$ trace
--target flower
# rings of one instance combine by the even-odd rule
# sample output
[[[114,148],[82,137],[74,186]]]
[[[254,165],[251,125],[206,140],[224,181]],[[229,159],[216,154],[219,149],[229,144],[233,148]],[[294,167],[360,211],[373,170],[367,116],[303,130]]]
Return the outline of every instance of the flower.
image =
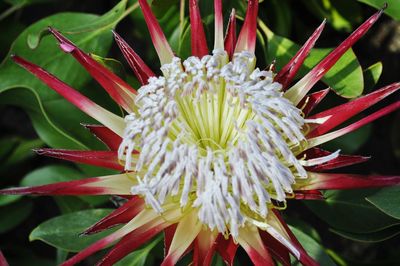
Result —
[[[209,265],[215,252],[219,253],[228,265],[232,265],[236,250],[241,245],[255,265],[274,265],[273,258],[285,265],[290,264],[289,253],[305,265],[317,265],[297,240],[279,214],[288,199],[324,199],[320,190],[390,186],[400,183],[400,176],[362,176],[350,174],[321,173],[323,171],[366,161],[367,157],[342,155],[339,150],[333,153],[316,148],[321,144],[350,132],[400,107],[398,101],[350,125],[334,131],[330,131],[400,88],[400,83],[394,83],[362,97],[311,116],[310,112],[328,93],[329,89],[307,94],[310,90],[352,45],[371,27],[381,14],[381,10],[372,16],[305,76],[291,86],[294,77],[324,28],[324,21],[288,64],[277,73],[256,68],[255,50],[258,6],[258,0],[249,0],[243,27],[236,39],[235,12],[231,15],[225,40],[223,36],[222,0],[215,0],[215,44],[210,56],[196,0],[189,0],[193,55],[185,60],[175,57],[146,0],[139,0],[156,50],[160,58],[162,75],[158,77],[151,70],[118,34],[114,33],[115,39],[142,86],[137,92],[113,73],[82,51],[55,29],[49,29],[58,41],[62,50],[73,55],[78,61],[128,114],[124,119],[102,108],[41,68],[17,56],[12,59],[79,108],[104,125],[85,125],[109,147],[111,151],[85,151],[50,149],[39,149],[38,154],[120,170],[120,174],[25,188],[1,189],[0,194],[65,195],[122,195],[128,199],[123,205],[84,232],[89,235],[123,223],[121,228],[70,258],[62,265],[73,265],[97,251],[117,242],[98,264],[111,265],[162,231],[165,235],[166,255],[162,265],[174,265],[186,252],[194,250],[193,263]]]

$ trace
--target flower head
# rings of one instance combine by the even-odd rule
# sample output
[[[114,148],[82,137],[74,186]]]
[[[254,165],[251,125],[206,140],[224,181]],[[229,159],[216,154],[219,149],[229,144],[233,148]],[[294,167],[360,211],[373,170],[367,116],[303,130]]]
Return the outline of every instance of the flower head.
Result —
[[[76,151],[41,149],[39,153],[68,160],[121,170],[119,174],[35,187],[1,190],[5,194],[97,195],[124,195],[129,201],[87,230],[84,234],[92,234],[120,224],[124,226],[66,261],[63,265],[72,265],[113,242],[119,241],[101,261],[100,265],[111,265],[162,231],[165,231],[166,255],[163,265],[174,265],[184,253],[194,249],[194,264],[210,265],[213,253],[218,252],[228,264],[232,264],[237,247],[243,247],[255,265],[271,265],[275,259],[286,265],[290,264],[289,253],[305,265],[315,265],[280,216],[279,210],[284,209],[288,199],[323,199],[320,190],[357,188],[394,185],[400,182],[400,176],[390,177],[324,173],[320,172],[365,161],[366,157],[341,155],[339,150],[332,153],[315,147],[350,132],[400,107],[400,103],[396,102],[350,125],[335,131],[330,131],[347,120],[400,88],[399,82],[392,84],[365,96],[309,117],[312,109],[325,97],[329,90],[307,93],[335,63],[378,19],[382,11],[377,12],[362,25],[305,76],[292,85],[294,77],[321,33],[325,23],[324,21],[289,63],[277,73],[257,68],[255,54],[258,1],[250,0],[241,32],[237,38],[234,11],[230,20],[225,41],[223,33],[221,0],[215,0],[215,39],[213,52],[209,52],[196,0],[189,0],[192,40],[192,56],[185,59],[175,57],[146,0],[139,0],[155,47],[160,59],[162,75],[157,77],[124,40],[115,32],[115,38],[120,48],[142,85],[137,91],[85,53],[54,29],[49,29],[59,42],[62,50],[73,55],[127,113],[124,119],[100,107],[41,68],[15,55],[14,60],[82,110],[101,122],[104,126],[86,126],[107,145],[111,151]]]

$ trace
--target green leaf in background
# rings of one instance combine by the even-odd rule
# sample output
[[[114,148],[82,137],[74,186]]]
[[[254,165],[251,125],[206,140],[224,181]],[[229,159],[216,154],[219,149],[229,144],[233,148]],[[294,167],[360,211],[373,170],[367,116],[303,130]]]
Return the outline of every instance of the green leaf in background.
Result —
[[[61,182],[71,181],[83,178],[83,176],[81,172],[73,168],[67,166],[59,165],[48,165],[33,171],[24,177],[20,183],[21,186],[35,186]],[[94,205],[94,206],[103,203],[107,200],[107,197],[79,196],[80,197],[64,196],[55,197],[56,201],[61,209],[65,212],[75,211],[87,206],[87,204]]]
[[[322,20],[326,18],[328,23],[335,29],[339,31],[343,30],[349,32],[353,29],[352,24],[360,22],[362,18],[361,9],[358,3],[346,0],[306,0],[302,2],[308,9],[310,12],[315,14],[318,18]]]
[[[395,219],[381,211],[364,199],[375,192],[372,190],[363,190],[333,191],[333,190],[324,192],[325,201],[309,201],[305,202],[306,206],[312,210],[316,215],[336,230],[344,231],[354,233],[370,233],[379,231],[400,224],[400,220]]]
[[[295,227],[290,226],[290,228],[296,237],[302,245],[309,255],[319,262],[320,265],[329,266],[334,266],[335,264],[330,257],[326,253],[321,245],[315,240],[301,230]],[[293,265],[301,265],[298,261],[293,261]]]
[[[85,248],[96,241],[109,234],[109,231],[107,231],[88,236],[79,236],[83,231],[107,215],[113,210],[110,209],[94,209],[90,210],[86,210],[63,215],[51,219],[41,224],[32,231],[29,237],[30,241],[40,240],[50,245],[63,250],[71,252],[77,252]]]
[[[363,76],[362,69],[353,51],[350,48],[339,60],[324,76],[322,80],[327,84],[339,95],[346,98],[353,98],[361,95],[363,91]],[[293,57],[300,48],[301,47],[288,39],[277,35],[270,30],[263,22],[259,20],[259,27],[268,39],[268,59],[271,61],[276,59],[276,68],[279,70]],[[333,49],[325,48],[316,48],[312,50],[299,71],[299,76],[303,76],[328,54]]]
[[[154,265],[153,261],[153,257],[149,255],[152,249],[163,239],[163,235],[160,235],[157,237],[152,241],[148,243],[145,247],[135,251],[131,253],[115,264],[113,265],[116,266],[139,266],[150,265]]]
[[[103,56],[107,53],[112,41],[111,29],[125,16],[126,1],[122,1],[110,11],[102,16],[80,13],[60,13],[43,19],[28,27],[13,43],[9,54],[16,54],[40,65],[73,87],[80,89],[91,79],[83,68],[78,65],[71,56],[62,52],[59,48],[54,37],[46,36],[40,39],[43,30],[50,26],[54,27],[64,33],[82,49]],[[98,148],[103,146],[89,132],[80,126],[80,122],[94,122],[91,119],[43,84],[32,75],[17,65],[7,56],[0,68],[0,91],[2,95],[0,103],[17,105],[25,109],[30,117],[39,136],[50,146],[62,148]],[[40,43],[35,50],[31,50],[28,45],[28,40],[39,39]],[[104,93],[98,93],[99,95],[110,98]]]
[[[4,206],[0,207],[0,234],[8,231],[22,223],[30,214],[32,212],[33,206],[32,202],[30,201],[24,201],[23,200]]]
[[[397,226],[393,226],[386,229],[375,232],[363,234],[351,233],[339,230],[331,229],[331,231],[343,237],[354,241],[371,243],[384,241],[394,237],[400,234],[400,225],[395,225]]]
[[[0,156],[1,163],[0,168],[0,174],[5,175],[10,169],[12,167],[34,156],[32,149],[41,147],[45,144],[42,140],[38,139],[29,140],[17,137],[12,137],[8,138],[0,139],[0,145],[1,149]]]
[[[395,218],[400,220],[400,186],[392,186],[394,187],[383,188],[378,191],[375,193],[366,197],[367,202],[368,201],[383,212]]]
[[[365,92],[367,92],[373,89],[376,84],[377,84],[382,73],[383,67],[382,62],[378,62],[365,69],[364,72],[364,78],[365,82],[364,83],[365,88]]]
[[[381,9],[385,4],[386,2],[388,5],[388,7],[384,12],[388,15],[397,20],[400,20],[400,0],[356,0],[358,1],[369,5],[376,8],[377,9]]]
[[[3,206],[10,204],[18,200],[23,196],[20,195],[0,195],[0,207]]]

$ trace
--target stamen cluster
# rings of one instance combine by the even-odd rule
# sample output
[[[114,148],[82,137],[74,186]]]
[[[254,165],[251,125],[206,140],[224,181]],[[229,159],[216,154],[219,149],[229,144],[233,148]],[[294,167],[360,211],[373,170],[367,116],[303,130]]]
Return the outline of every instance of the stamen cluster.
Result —
[[[136,103],[139,108],[137,113],[131,113],[125,119],[127,125],[119,152],[119,158],[125,162],[125,169],[136,171],[138,184],[131,188],[132,194],[144,196],[146,203],[161,214],[165,203],[178,200],[183,209],[188,206],[198,208],[198,218],[212,230],[216,229],[220,232],[230,232],[234,237],[238,235],[238,228],[246,222],[256,221],[266,217],[269,209],[279,202],[284,202],[288,194],[292,193],[292,186],[297,178],[307,178],[306,172],[296,156],[303,151],[306,143],[302,130],[305,121],[302,116],[302,112],[283,96],[280,84],[273,81],[273,72],[255,69],[255,56],[246,52],[235,54],[230,63],[225,51],[214,51],[213,55],[207,55],[202,58],[190,57],[183,62],[175,57],[172,63],[163,65],[162,69],[164,76],[150,78],[149,83],[139,89]],[[134,152],[139,149],[140,154]]]

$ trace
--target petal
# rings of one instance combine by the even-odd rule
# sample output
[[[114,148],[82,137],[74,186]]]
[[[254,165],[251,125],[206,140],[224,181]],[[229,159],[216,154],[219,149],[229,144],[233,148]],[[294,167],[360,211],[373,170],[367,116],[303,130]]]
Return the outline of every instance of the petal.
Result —
[[[324,28],[326,21],[325,19],[321,24],[310,37],[294,56],[277,74],[274,79],[278,83],[282,84],[282,89],[284,92],[295,77],[298,71],[311,50],[314,46],[316,42]]]
[[[98,266],[102,265],[103,266],[114,265],[114,263],[120,260],[127,255],[139,247],[147,242],[163,230],[170,223],[164,223],[152,225],[153,226],[143,226],[144,228],[140,228],[140,230],[136,230],[123,237],[101,260],[97,265]]]
[[[194,242],[193,265],[198,266],[206,266],[211,265],[212,259],[215,252],[215,241],[218,235],[217,233],[212,231],[207,227],[203,227],[202,229],[196,238]]]
[[[310,138],[318,136],[323,134],[327,132],[331,129],[339,125],[352,117],[385,98],[400,89],[400,83],[394,83],[364,96],[346,103],[327,110],[312,116],[308,119],[325,119],[325,122],[317,127],[306,136]]]
[[[192,55],[200,58],[208,54],[208,50],[206,37],[204,31],[199,8],[198,5],[198,0],[189,0],[190,21],[191,31],[191,41]]]
[[[67,85],[55,77],[38,66],[34,64],[29,62],[24,59],[17,56],[12,56],[13,60],[20,65],[26,69],[37,77],[48,86],[58,93],[81,110],[101,123],[109,128],[115,133],[122,136],[125,126],[125,122],[122,118],[110,112],[96,104],[89,99]]]
[[[100,177],[88,178],[80,180],[71,181],[55,183],[51,184],[32,187],[24,187],[12,188],[0,190],[0,195],[8,194],[9,195],[80,195],[130,195],[130,189],[135,183],[128,174],[120,174],[114,175]]]
[[[89,246],[72,257],[66,261],[61,264],[61,266],[71,266],[75,265],[89,256],[100,250],[105,248],[123,236],[118,231],[108,236],[97,241],[93,244]]]
[[[267,249],[266,249],[258,231],[257,227],[248,225],[247,225],[239,229],[239,235],[237,239],[238,243],[244,248],[246,252],[249,256],[252,262],[256,266],[265,266],[269,265],[271,266],[275,265],[272,258]]]
[[[258,0],[249,0],[246,12],[244,23],[238,38],[237,44],[235,49],[235,53],[243,51],[247,51],[254,54],[256,42],[257,25],[258,7]]]
[[[217,251],[223,259],[226,264],[230,266],[233,266],[235,256],[238,246],[235,242],[234,243],[232,236],[227,239],[221,234],[217,237],[216,243],[216,247]]]
[[[400,107],[400,101],[398,101],[386,107],[385,107],[374,113],[365,117],[354,123],[348,126],[324,135],[323,135],[308,139],[308,146],[309,148],[317,146],[344,135],[353,131],[367,124],[372,122],[377,119],[394,111],[398,110]]]
[[[151,10],[149,5],[146,0],[139,0],[140,5],[147,25],[153,42],[155,48],[160,60],[162,66],[167,63],[171,63],[174,55],[160,26]]]
[[[172,242],[172,240],[176,231],[177,225],[178,224],[174,224],[164,229],[164,257],[167,256],[168,253]]]
[[[323,194],[320,191],[316,190],[307,190],[299,191],[295,190],[294,193],[295,197],[294,198],[298,200],[323,200],[324,198]]]
[[[319,104],[321,100],[323,100],[330,90],[330,88],[328,88],[323,90],[312,93],[306,96],[298,105],[298,107],[302,109],[303,114],[307,117],[310,112]]]
[[[9,265],[2,252],[0,250],[0,266],[9,266]]]
[[[109,148],[109,149],[113,151],[117,151],[119,148],[120,143],[122,142],[122,138],[118,135],[108,128],[102,125],[94,125],[84,124],[82,125],[86,128],[93,134]]]
[[[134,103],[136,91],[132,88],[124,81],[104,66],[95,60],[89,55],[85,53],[76,46],[58,31],[50,27],[49,26],[49,30],[60,43],[60,47],[63,51],[67,53],[71,53],[76,60],[87,70],[90,74],[108,93],[113,99],[117,103],[121,106],[128,112],[133,112],[136,108],[135,101]]]
[[[316,189],[320,190],[333,189],[348,189],[369,188],[391,186],[400,184],[400,176],[392,176],[370,175],[368,176],[352,174],[340,174],[324,173],[320,173],[308,172],[308,178],[303,181],[299,181],[295,189],[302,190],[311,190]]]
[[[138,229],[136,232],[143,232],[149,228],[145,225],[153,226],[164,222],[163,217],[166,219],[177,219],[177,215],[181,214],[179,210],[169,208],[164,214],[164,216],[162,217],[151,209],[145,209],[137,215],[127,224],[116,231],[110,235],[96,242],[78,253],[62,264],[62,266],[71,266],[76,264],[84,259],[89,256],[113,243],[113,242]],[[172,207],[176,207],[175,203]],[[171,205],[167,206],[171,208]]]
[[[237,42],[236,29],[236,16],[235,9],[232,9],[232,11],[229,20],[226,34],[224,42],[225,51],[228,53],[230,59],[232,59]]]
[[[124,224],[127,223],[135,217],[139,213],[143,210],[145,206],[144,204],[144,200],[137,196],[133,196],[133,197],[125,203],[120,207],[93,225],[82,233],[83,235],[87,235],[100,232],[120,224]]]
[[[120,164],[118,159],[118,155],[116,151],[88,151],[74,150],[52,149],[38,149],[34,151],[38,154],[70,161],[77,163],[81,163],[91,165],[122,171],[124,170],[124,167]]]
[[[148,79],[156,75],[153,72],[145,63],[133,49],[129,46],[127,42],[123,39],[114,31],[113,32],[115,41],[116,41],[119,47],[125,58],[129,64],[135,75],[138,79],[139,81],[142,85],[146,85],[148,83]]]
[[[352,45],[362,37],[377,20],[382,14],[383,10],[377,12],[367,20],[359,27],[345,40],[335,49],[319,63],[305,76],[300,80],[285,93],[285,97],[289,99],[296,105],[300,102],[312,87],[323,77],[325,73],[329,71],[332,66],[337,62],[346,51],[352,47]]]
[[[292,245],[294,245],[298,254],[297,254],[291,249],[288,250],[304,265],[307,266],[319,266],[319,262],[318,264],[313,258],[309,256],[305,250],[297,239],[288,226],[281,216],[278,210],[272,210],[274,214],[270,216],[285,232],[290,239]]]
[[[364,162],[370,159],[370,157],[353,155],[344,155],[340,154],[339,156],[332,160],[322,164],[310,167],[305,167],[309,171],[316,172],[334,169],[347,166]],[[317,148],[312,148],[303,153],[306,157],[306,159],[312,158],[316,158],[330,155],[333,153]],[[300,157],[302,156],[301,154]]]
[[[259,232],[262,240],[265,246],[270,252],[273,256],[275,258],[284,266],[289,266],[291,265],[290,260],[290,256],[287,248],[273,237],[271,235],[264,231],[260,230]]]
[[[223,28],[223,21],[222,4],[222,0],[214,0],[215,23],[215,27],[214,32],[215,30],[214,45],[214,49],[224,49],[224,45]]]
[[[168,253],[161,265],[164,266],[171,266],[176,264],[177,262],[196,238],[200,231],[203,224],[198,220],[196,212],[191,212],[184,217],[179,223],[175,233]]]

